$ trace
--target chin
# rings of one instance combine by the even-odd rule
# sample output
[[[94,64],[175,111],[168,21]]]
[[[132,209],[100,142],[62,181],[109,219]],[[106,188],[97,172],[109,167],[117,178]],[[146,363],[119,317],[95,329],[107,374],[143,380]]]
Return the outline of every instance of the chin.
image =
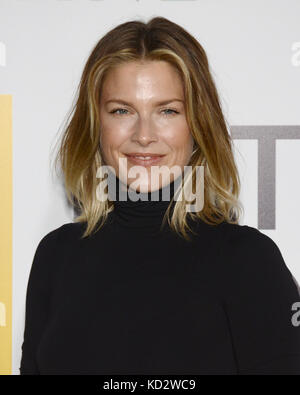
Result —
[[[160,185],[156,185],[156,184],[151,187],[150,181],[143,181],[136,187],[130,187],[133,189],[138,193],[145,193],[154,191],[160,188]]]

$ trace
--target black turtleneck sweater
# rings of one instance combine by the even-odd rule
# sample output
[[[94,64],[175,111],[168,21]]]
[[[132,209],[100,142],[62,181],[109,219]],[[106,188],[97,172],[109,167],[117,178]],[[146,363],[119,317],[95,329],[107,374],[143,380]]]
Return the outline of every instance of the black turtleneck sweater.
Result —
[[[158,201],[121,201],[119,195],[104,227],[88,238],[80,239],[86,223],[67,223],[45,235],[38,244],[32,264],[27,288],[25,325],[20,374],[200,374],[226,375],[247,374],[300,374],[300,297],[296,281],[284,261],[279,249],[273,240],[254,227],[224,223],[214,226],[198,220],[193,226],[197,233],[189,243],[165,227],[162,233],[158,230],[169,201],[163,201],[160,194]],[[171,182],[171,195],[175,192]]]

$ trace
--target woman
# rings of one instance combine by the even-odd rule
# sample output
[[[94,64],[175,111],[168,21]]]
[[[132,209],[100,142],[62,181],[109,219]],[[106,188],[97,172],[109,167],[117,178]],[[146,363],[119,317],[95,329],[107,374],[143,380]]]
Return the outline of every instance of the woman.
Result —
[[[155,17],[147,23],[132,21],[121,24],[106,34],[93,49],[83,71],[75,111],[65,130],[57,158],[61,163],[68,198],[79,206],[80,212],[74,223],[67,223],[47,234],[39,243],[34,258],[27,289],[25,326],[20,373],[26,374],[300,374],[300,328],[292,324],[292,306],[299,301],[297,286],[276,244],[269,237],[252,227],[238,224],[242,206],[239,201],[239,178],[232,151],[232,144],[221,109],[205,52],[199,43],[183,28],[162,17]],[[187,211],[187,195],[177,200],[178,191],[193,186],[192,192],[200,181],[195,177],[197,165],[204,167],[204,203],[201,210]],[[115,171],[116,194],[109,192],[111,188],[98,188],[105,178],[99,169],[106,167]],[[155,164],[164,170],[162,178],[150,178]],[[139,200],[127,199],[132,191],[140,193]],[[187,178],[182,177],[186,165],[193,170]],[[135,187],[137,165],[143,171]],[[157,193],[158,200],[150,200],[152,191]],[[166,176],[170,169],[174,170],[168,181]],[[169,199],[165,200],[167,189],[170,193]]]

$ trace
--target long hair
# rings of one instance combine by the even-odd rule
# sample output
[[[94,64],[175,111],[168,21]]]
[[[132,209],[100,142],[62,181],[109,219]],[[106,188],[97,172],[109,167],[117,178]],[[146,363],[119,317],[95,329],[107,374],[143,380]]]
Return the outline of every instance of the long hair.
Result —
[[[194,140],[194,150],[190,160],[191,176],[186,183],[191,183],[195,191],[195,166],[204,166],[204,204],[202,210],[195,212],[187,212],[185,208],[187,203],[185,199],[177,200],[170,218],[172,199],[163,219],[163,223],[167,220],[172,230],[189,241],[188,230],[192,231],[188,224],[188,216],[194,220],[200,219],[209,224],[216,225],[222,222],[238,223],[243,207],[239,199],[240,181],[232,150],[232,142],[221,107],[219,97],[211,73],[206,53],[198,41],[181,26],[163,17],[154,17],[147,23],[135,20],[122,23],[111,30],[102,37],[92,50],[85,65],[76,94],[76,98],[65,126],[55,164],[60,163],[68,199],[71,204],[80,208],[80,213],[74,221],[87,223],[86,229],[82,237],[90,235],[99,223],[97,230],[104,225],[109,213],[115,208],[112,200],[101,201],[96,197],[97,181],[97,169],[105,164],[101,156],[100,137],[101,122],[99,116],[99,105],[103,83],[107,74],[112,68],[124,63],[134,61],[142,62],[162,60],[172,65],[179,74],[184,87],[186,120]]]

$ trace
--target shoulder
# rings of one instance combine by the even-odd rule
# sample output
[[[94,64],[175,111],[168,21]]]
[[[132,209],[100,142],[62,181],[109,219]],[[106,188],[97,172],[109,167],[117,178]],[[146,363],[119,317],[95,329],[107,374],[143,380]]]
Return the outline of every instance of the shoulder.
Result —
[[[230,271],[234,278],[234,274],[246,276],[258,276],[258,274],[267,276],[272,275],[290,275],[289,270],[285,262],[281,252],[278,246],[273,239],[256,228],[247,225],[229,224],[224,224],[221,239],[221,253],[222,261],[225,265],[225,269]]]
[[[53,277],[61,265],[64,261],[65,253],[71,249],[67,247],[69,243],[77,239],[82,232],[82,223],[66,223],[46,233],[40,240],[37,246],[31,263],[28,284],[28,297],[30,298],[36,295],[40,296],[46,294],[50,289]]]
[[[294,291],[296,286],[298,294],[300,294],[299,285],[286,263],[279,247],[273,239],[256,228],[246,225],[230,224],[226,223],[221,226],[222,241],[221,250],[222,272],[228,275],[228,282],[232,285],[234,281],[236,285],[244,287],[246,283],[260,285],[267,288],[271,282],[273,288],[277,283],[277,292],[284,292],[285,288]]]
[[[43,236],[40,240],[37,247],[36,252],[37,253],[45,252],[50,253],[57,250],[62,248],[68,244],[73,243],[80,239],[84,231],[84,227],[85,223],[78,223],[70,222],[62,225],[50,231]]]
[[[41,278],[45,278],[45,282],[48,282],[47,277],[59,266],[64,262],[66,254],[73,250],[74,244],[80,237],[84,230],[83,227],[83,223],[75,223],[71,222],[62,225],[50,231],[43,236],[38,243],[32,260],[30,277],[32,282],[34,278],[41,280]]]
[[[242,254],[243,257],[247,254],[259,256],[262,258],[266,258],[273,256],[282,257],[281,253],[278,246],[273,239],[256,228],[251,226],[245,225],[223,223],[220,225],[220,229],[223,251],[232,256]]]

